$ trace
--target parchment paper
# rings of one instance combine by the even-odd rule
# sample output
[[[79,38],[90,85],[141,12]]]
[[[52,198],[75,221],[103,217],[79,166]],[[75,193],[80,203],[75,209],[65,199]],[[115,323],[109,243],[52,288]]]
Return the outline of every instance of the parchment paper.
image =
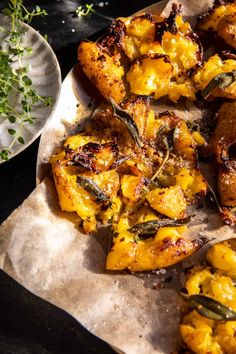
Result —
[[[59,206],[56,192],[51,178],[45,178],[28,198],[0,227],[0,266],[3,270],[28,289],[37,295],[64,309],[73,316],[90,331],[127,354],[163,353],[168,354],[176,349],[180,343],[179,330],[179,322],[183,303],[176,290],[180,287],[181,277],[181,269],[202,257],[206,248],[183,263],[170,269],[135,275],[127,272],[119,273],[105,272],[105,261],[108,244],[108,228],[103,228],[95,235],[85,235],[79,232],[76,214],[62,212]],[[201,236],[207,237],[215,242],[234,236],[234,231],[229,226],[223,225],[218,215],[212,210],[204,208],[199,210],[189,229],[189,236],[194,238]],[[66,113],[70,112],[69,105],[64,112],[59,125],[54,122],[48,127],[48,131],[54,134],[58,140],[53,140],[53,144],[45,146],[43,157],[38,159],[42,165],[47,164],[47,158],[63,136],[74,123],[74,117],[68,117],[66,121]],[[179,114],[192,114],[192,118],[199,115],[199,109],[195,115],[193,107],[179,109]],[[50,143],[50,134],[44,137],[44,142]],[[199,1],[198,6],[207,4],[203,1]],[[79,113],[87,113],[84,107]],[[190,5],[193,1],[188,1],[188,12]],[[166,282],[172,276],[172,281]]]

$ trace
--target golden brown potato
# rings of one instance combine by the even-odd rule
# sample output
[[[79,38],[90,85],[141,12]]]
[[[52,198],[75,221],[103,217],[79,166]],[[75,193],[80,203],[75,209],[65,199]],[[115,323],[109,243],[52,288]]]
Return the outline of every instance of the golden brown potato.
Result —
[[[87,76],[98,89],[101,93],[109,102],[111,97],[118,103],[122,101],[126,95],[126,90],[123,78],[124,76],[124,68],[117,59],[114,55],[113,57],[109,55],[100,47],[96,43],[88,42],[81,42],[78,49],[78,59],[81,66],[83,70]]]
[[[236,4],[234,3],[228,3],[223,1],[219,1],[214,3],[213,7],[199,17],[199,21],[197,25],[197,29],[203,30],[206,31],[212,31],[216,32],[220,21],[226,16],[227,16],[236,12]]]
[[[190,303],[189,313],[183,317],[180,326],[180,333],[185,343],[191,351],[196,354],[235,354],[236,340],[235,334],[236,328],[236,322],[233,318],[229,319],[226,315],[226,310],[222,310],[222,320],[216,320],[215,314],[225,305],[228,309],[227,311],[236,310],[236,291],[234,282],[235,276],[235,272],[236,254],[232,246],[235,246],[235,239],[231,239],[227,241],[213,245],[207,253],[207,260],[211,266],[203,267],[199,265],[191,269],[188,274],[185,286],[187,296],[200,296],[205,299],[205,306],[196,307],[193,311]],[[220,302],[214,310],[211,306],[212,311],[211,314],[209,310],[212,303],[212,299]]]
[[[151,191],[147,194],[147,199],[152,208],[156,210],[160,213],[174,219],[179,219],[184,217],[187,205],[187,203],[182,189],[179,185],[175,185],[168,188],[158,188]]]
[[[226,43],[236,49],[236,12],[234,13],[223,17],[219,22],[217,28],[218,35],[224,39]]]
[[[223,97],[231,99],[236,99],[236,60],[232,59],[222,60],[217,53],[211,57],[205,62],[204,62],[203,66],[199,68],[194,76],[194,81],[198,89],[202,91],[202,95],[204,98],[213,97]]]
[[[114,245],[108,255],[107,259],[106,268],[109,270],[119,270],[128,269],[132,271],[142,271],[155,269],[170,266],[179,262],[190,255],[201,247],[204,243],[204,239],[192,240],[188,240],[182,236],[183,231],[185,231],[186,227],[166,227],[160,228],[155,237],[144,240],[135,239],[131,232],[127,231],[127,221],[121,219],[115,232],[118,232],[118,236],[114,240]]]
[[[113,22],[109,28],[108,33],[99,43],[90,43],[82,42],[79,47],[78,58],[86,75],[96,86],[104,97],[109,100],[111,96],[117,103],[121,102],[124,97],[132,94],[136,95],[153,96],[156,100],[164,96],[168,96],[173,102],[177,102],[182,96],[194,100],[196,99],[196,89],[193,81],[191,72],[202,59],[202,52],[200,43],[196,34],[192,32],[191,26],[188,22],[184,22],[180,14],[181,10],[181,6],[173,3],[171,12],[169,16],[165,18],[148,14],[144,14],[132,17],[124,18],[119,18]]]
[[[220,197],[221,202],[223,206],[228,206],[232,207],[236,206],[236,171],[230,171],[226,169],[222,168],[219,172],[218,179],[218,190]]]
[[[210,141],[210,146],[212,151],[215,155],[218,162],[222,163],[230,159],[230,146],[232,151],[233,146],[236,142],[236,102],[227,102],[222,105],[217,115],[218,119],[217,120],[217,125],[212,137]],[[235,158],[236,156],[231,156]]]
[[[84,127],[82,133],[67,138],[61,152],[51,158],[53,174],[61,208],[66,211],[75,212],[79,215],[83,223],[83,230],[88,233],[96,230],[99,221],[104,224],[112,221],[114,246],[109,254],[106,268],[115,270],[127,268],[134,271],[148,270],[172,265],[185,258],[203,245],[203,240],[188,240],[182,234],[190,218],[184,219],[186,207],[206,191],[206,183],[197,168],[196,143],[186,123],[172,113],[166,111],[156,116],[150,107],[148,98],[133,98],[124,102],[119,106],[113,103],[112,107],[107,105],[102,107]],[[142,232],[146,232],[141,225],[141,234],[130,228],[147,222],[148,234],[143,237]],[[138,139],[141,143],[138,147]]]

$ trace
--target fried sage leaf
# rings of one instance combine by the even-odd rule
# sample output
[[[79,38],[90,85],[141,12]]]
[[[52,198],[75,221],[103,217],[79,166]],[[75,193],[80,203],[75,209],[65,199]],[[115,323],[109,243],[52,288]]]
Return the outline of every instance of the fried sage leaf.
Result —
[[[139,237],[143,235],[148,237],[154,235],[160,227],[171,226],[181,226],[186,224],[190,221],[191,217],[192,216],[189,216],[185,218],[180,220],[165,219],[155,220],[151,220],[137,224],[128,229],[129,232],[133,233]]]
[[[123,123],[127,128],[132,139],[136,145],[140,148],[142,144],[141,145],[141,140],[139,135],[139,131],[137,126],[135,122],[131,116],[124,110],[121,109],[111,97],[110,100],[113,110],[113,115]]]
[[[94,181],[89,178],[81,176],[77,176],[76,183],[77,181],[77,184],[89,193],[94,197],[96,202],[100,204],[101,203],[107,203],[109,202],[109,198],[100,188]]]
[[[202,93],[203,98],[208,98],[208,97],[214,89],[218,88],[223,89],[227,87],[233,83],[236,79],[236,70],[234,70],[231,72],[221,73],[215,76],[208,84],[203,90]]]
[[[231,309],[220,302],[208,296],[202,295],[201,294],[197,295],[192,295],[188,296],[187,294],[181,293],[182,296],[189,301],[191,306],[200,314],[203,316],[213,320],[224,321],[235,321],[236,319],[236,312]]]

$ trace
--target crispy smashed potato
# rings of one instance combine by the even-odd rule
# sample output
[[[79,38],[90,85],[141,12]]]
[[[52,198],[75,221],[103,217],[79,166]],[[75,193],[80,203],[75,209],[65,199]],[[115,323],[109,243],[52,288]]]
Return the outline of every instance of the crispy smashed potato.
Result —
[[[203,239],[194,240],[192,241],[185,238],[182,234],[186,229],[186,227],[163,227],[158,230],[154,236],[147,239],[135,238],[134,240],[134,235],[129,230],[128,220],[125,217],[120,219],[120,221],[114,231],[119,235],[114,238],[114,245],[112,249],[108,254],[106,266],[108,270],[119,270],[128,269],[132,271],[143,271],[166,267],[173,265],[189,256],[200,248],[204,243]],[[148,219],[148,214],[146,216]]]
[[[207,254],[207,259],[211,266],[204,267],[200,266],[195,266],[189,273],[185,286],[187,295],[192,296],[201,295],[205,305],[204,307],[198,307],[183,317],[180,326],[180,333],[185,343],[192,352],[198,354],[235,354],[236,340],[235,334],[236,328],[236,320],[227,321],[229,314],[232,310],[236,311],[236,289],[233,280],[235,277],[236,254],[235,249],[235,240],[232,239],[218,244],[213,245],[209,250]],[[211,305],[213,304],[211,299],[218,301],[218,306],[215,313],[209,311]],[[215,316],[221,313],[223,318],[217,320]],[[228,306],[223,311],[222,305]],[[194,298],[198,301],[198,298]]]
[[[217,29],[218,35],[224,39],[226,43],[236,49],[236,5],[235,7],[235,12],[232,13],[232,14],[225,16],[219,21]]]
[[[53,176],[58,193],[61,209],[70,212],[75,211],[80,218],[84,231],[88,233],[96,230],[98,223],[106,224],[111,221],[114,237],[114,244],[108,256],[106,268],[115,270],[127,268],[136,271],[148,270],[171,265],[183,259],[198,249],[205,241],[201,239],[192,241],[185,238],[183,234],[189,219],[185,219],[187,215],[187,206],[205,194],[207,189],[206,183],[197,166],[196,151],[197,144],[186,123],[172,113],[167,112],[157,115],[150,107],[148,99],[140,98],[123,101],[122,106],[103,106],[86,125],[82,133],[67,138],[61,151],[51,159]],[[144,225],[141,234],[136,229],[137,225],[147,221],[154,225],[150,234],[149,225]]]
[[[78,54],[81,65],[83,70],[88,77],[108,101],[111,97],[117,102],[123,100],[126,94],[126,90],[123,78],[124,74],[124,69],[120,62],[118,53],[112,57],[107,54],[105,50],[98,45],[94,43],[90,42],[82,42],[79,47]]]
[[[200,17],[198,25],[198,29],[206,31],[213,31],[217,33],[221,37],[225,40],[225,42],[234,48],[236,48],[236,3],[229,3],[221,1],[222,2],[215,2],[214,6],[205,13]]]
[[[218,172],[217,185],[220,202],[222,206],[222,210],[221,214],[226,223],[231,224],[236,224],[236,219],[234,214],[230,208],[236,206],[236,131],[236,102],[225,102],[221,107],[217,115],[217,124],[209,145],[215,157],[218,164]]]
[[[193,33],[189,23],[184,21],[180,15],[181,7],[173,4],[169,17],[165,18],[148,14],[139,15],[134,17],[120,18],[113,22],[109,30],[109,34],[98,43],[90,43],[82,42],[79,46],[78,55],[78,59],[85,73],[88,77],[95,85],[106,99],[113,98],[117,103],[121,103],[125,96],[130,96],[131,94],[142,95],[152,95],[156,100],[164,96],[168,96],[172,101],[176,102],[183,96],[192,100],[196,99],[196,88],[189,72],[200,63],[202,57],[201,48],[197,36]]]
[[[223,97],[231,99],[236,99],[236,71],[236,60],[231,59],[223,60],[216,54],[208,59],[201,68],[199,68],[194,76],[194,81],[198,89],[201,90],[204,98],[211,97]]]
[[[235,156],[230,156],[230,149],[236,142],[236,102],[226,102],[221,106],[219,111],[217,115],[217,125],[211,138],[210,143],[211,149],[217,159],[218,163],[223,163],[229,160]]]

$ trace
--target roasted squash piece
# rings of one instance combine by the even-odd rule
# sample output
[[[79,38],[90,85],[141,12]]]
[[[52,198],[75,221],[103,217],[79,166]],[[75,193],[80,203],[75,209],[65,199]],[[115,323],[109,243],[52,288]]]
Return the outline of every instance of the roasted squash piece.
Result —
[[[87,76],[98,89],[101,93],[108,101],[112,98],[118,103],[122,101],[126,95],[126,90],[123,78],[125,73],[124,68],[121,64],[118,55],[111,56],[104,50],[100,46],[95,43],[89,42],[81,42],[78,49],[78,59],[81,66],[84,72]]]

